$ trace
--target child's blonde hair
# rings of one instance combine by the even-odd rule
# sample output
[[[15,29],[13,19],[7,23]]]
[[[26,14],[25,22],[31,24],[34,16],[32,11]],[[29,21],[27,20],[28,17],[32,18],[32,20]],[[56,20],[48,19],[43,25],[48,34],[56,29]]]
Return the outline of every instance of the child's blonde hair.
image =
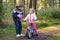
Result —
[[[34,12],[32,13],[35,13],[35,10],[32,8],[28,9]]]

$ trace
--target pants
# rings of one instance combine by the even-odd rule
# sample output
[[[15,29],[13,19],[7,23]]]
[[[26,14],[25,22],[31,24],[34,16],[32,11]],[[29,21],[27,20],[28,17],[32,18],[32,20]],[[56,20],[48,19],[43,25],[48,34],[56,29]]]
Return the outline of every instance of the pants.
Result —
[[[28,27],[30,27],[30,24],[33,28],[35,33],[38,34],[37,27],[36,29],[36,24],[34,23],[30,23],[29,22]]]
[[[14,20],[16,27],[16,35],[19,34],[21,34],[22,29],[22,25],[21,21]]]

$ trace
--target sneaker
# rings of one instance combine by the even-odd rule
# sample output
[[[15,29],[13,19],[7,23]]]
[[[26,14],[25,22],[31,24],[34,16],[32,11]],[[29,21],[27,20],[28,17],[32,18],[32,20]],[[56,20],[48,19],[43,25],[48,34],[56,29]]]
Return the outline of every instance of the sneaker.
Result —
[[[16,37],[20,37],[19,33],[18,35],[17,33]]]
[[[20,34],[20,36],[24,36],[24,34]]]

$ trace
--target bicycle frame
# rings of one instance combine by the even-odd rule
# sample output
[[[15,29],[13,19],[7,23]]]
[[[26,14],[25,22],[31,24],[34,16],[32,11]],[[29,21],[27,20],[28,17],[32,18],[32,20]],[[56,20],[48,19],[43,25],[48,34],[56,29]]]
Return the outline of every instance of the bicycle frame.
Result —
[[[26,35],[29,39],[33,37],[34,35],[34,30],[32,26],[30,25],[28,29],[27,28],[27,33],[26,34],[28,35]]]
[[[31,32],[29,33],[33,33],[34,31],[33,27],[31,25],[28,30]]]

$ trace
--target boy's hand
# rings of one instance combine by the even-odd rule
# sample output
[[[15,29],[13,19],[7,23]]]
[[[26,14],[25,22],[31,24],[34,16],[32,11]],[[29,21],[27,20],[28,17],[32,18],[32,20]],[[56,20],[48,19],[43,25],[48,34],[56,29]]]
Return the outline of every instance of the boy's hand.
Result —
[[[23,18],[23,15],[19,14],[16,16],[21,19]]]
[[[21,19],[19,18],[16,19],[19,21],[21,21]]]

